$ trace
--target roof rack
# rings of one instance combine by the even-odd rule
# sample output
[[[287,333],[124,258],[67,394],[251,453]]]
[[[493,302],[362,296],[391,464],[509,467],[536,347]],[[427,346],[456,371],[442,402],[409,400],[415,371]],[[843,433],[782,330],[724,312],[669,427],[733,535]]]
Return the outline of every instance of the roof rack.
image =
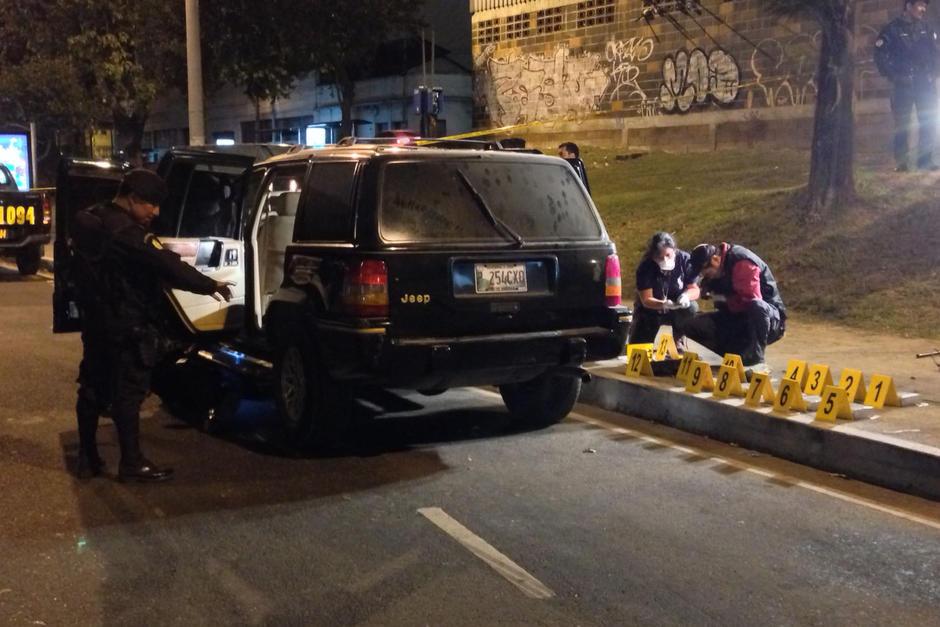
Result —
[[[457,149],[491,151],[509,151],[542,154],[540,150],[525,147],[525,142],[516,137],[507,142],[488,140],[408,137],[389,138],[385,137],[376,138],[371,137],[346,137],[337,142],[336,146],[370,145],[383,146],[396,146],[421,147],[443,149]]]

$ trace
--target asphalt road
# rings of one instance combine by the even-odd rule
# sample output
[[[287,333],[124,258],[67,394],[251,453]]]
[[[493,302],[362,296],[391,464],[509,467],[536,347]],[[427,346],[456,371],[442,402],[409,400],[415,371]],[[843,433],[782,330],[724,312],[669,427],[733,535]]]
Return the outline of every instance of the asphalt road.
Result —
[[[22,279],[0,267],[0,625],[616,625],[639,624],[776,625],[940,625],[940,505],[864,485],[622,416],[580,406],[569,420],[546,431],[516,431],[497,396],[488,390],[459,390],[431,398],[410,394],[372,394],[358,405],[376,418],[357,427],[346,447],[330,455],[296,457],[284,454],[265,440],[272,407],[264,403],[247,404],[223,435],[208,435],[169,415],[156,400],[147,401],[142,426],[144,451],[178,470],[174,482],[153,486],[119,484],[108,477],[80,483],[69,475],[77,444],[73,415],[74,381],[80,350],[78,337],[51,335],[51,282]],[[118,452],[108,425],[100,436],[112,471]]]

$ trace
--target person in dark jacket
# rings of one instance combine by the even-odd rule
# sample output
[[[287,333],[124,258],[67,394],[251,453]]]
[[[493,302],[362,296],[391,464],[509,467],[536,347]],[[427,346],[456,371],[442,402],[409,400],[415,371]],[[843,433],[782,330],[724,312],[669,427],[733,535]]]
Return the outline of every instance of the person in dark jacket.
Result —
[[[589,194],[591,191],[585,166],[583,162],[580,158],[580,154],[579,147],[574,142],[564,142],[558,146],[558,155],[569,163],[576,172],[582,181]]]
[[[673,337],[679,346],[682,342],[681,328],[690,321],[697,309],[695,302],[699,296],[699,288],[695,281],[699,273],[691,271],[691,257],[689,253],[678,248],[672,234],[660,231],[652,236],[641,261],[636,270],[637,295],[629,337],[629,344],[652,343],[661,325],[672,325]]]
[[[785,334],[786,311],[777,283],[769,266],[753,252],[742,246],[724,243],[719,245],[699,244],[691,253],[691,271],[701,276],[700,289],[703,298],[712,297],[717,311],[697,315],[682,329],[688,337],[720,355],[731,353],[740,355],[745,366],[752,366],[764,363],[766,346],[779,340]]]
[[[139,410],[150,389],[151,374],[161,355],[161,314],[166,298],[164,287],[172,287],[227,300],[231,297],[230,285],[215,281],[185,263],[174,253],[163,248],[158,240],[148,229],[168,191],[164,181],[152,171],[137,169],[126,174],[114,199],[77,213],[71,225],[71,237],[75,253],[75,273],[82,324],[83,355],[79,370],[76,410],[80,444],[77,473],[82,479],[100,475],[105,467],[96,445],[96,434],[100,415],[110,414],[117,430],[121,453],[118,475],[119,480],[160,481],[171,478],[173,470],[156,466],[142,455],[139,443]]]
[[[929,0],[904,0],[903,14],[884,27],[875,42],[874,58],[880,73],[890,81],[892,86],[891,103],[894,126],[894,140],[893,145],[897,171],[909,171],[909,155],[908,132],[911,125],[911,114],[916,108],[919,135],[916,165],[919,169],[936,170],[938,166],[933,162],[933,151],[936,137],[937,93],[935,81],[938,68],[938,34],[925,19]]]

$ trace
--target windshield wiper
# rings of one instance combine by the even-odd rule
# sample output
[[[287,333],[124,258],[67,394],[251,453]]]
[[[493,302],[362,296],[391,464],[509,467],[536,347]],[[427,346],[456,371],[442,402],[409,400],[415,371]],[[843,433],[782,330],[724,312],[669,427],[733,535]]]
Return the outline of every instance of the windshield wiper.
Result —
[[[461,169],[457,167],[456,171],[462,181],[475,200],[482,213],[496,230],[502,234],[514,240],[518,246],[522,247],[525,243],[522,237],[504,222],[495,215],[485,200]]]

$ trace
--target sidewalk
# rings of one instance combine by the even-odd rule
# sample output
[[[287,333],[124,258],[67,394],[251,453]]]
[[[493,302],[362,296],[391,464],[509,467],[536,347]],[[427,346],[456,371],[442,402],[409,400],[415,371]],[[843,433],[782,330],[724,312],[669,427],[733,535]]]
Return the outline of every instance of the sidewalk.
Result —
[[[767,359],[774,379],[780,379],[790,358],[829,366],[837,382],[842,368],[861,369],[868,383],[874,373],[892,376],[899,393],[912,392],[921,395],[912,406],[878,409],[868,418],[832,423],[815,421],[814,413],[772,414],[767,406],[754,410],[743,407],[740,400],[718,401],[710,393],[688,394],[673,377],[625,378],[625,358],[594,364],[590,369],[595,379],[583,389],[581,402],[634,415],[682,429],[872,483],[940,500],[940,370],[931,358],[916,359],[914,354],[940,347],[921,340],[874,333],[825,324],[789,321],[787,337],[767,348]],[[717,357],[707,360],[718,364]]]

